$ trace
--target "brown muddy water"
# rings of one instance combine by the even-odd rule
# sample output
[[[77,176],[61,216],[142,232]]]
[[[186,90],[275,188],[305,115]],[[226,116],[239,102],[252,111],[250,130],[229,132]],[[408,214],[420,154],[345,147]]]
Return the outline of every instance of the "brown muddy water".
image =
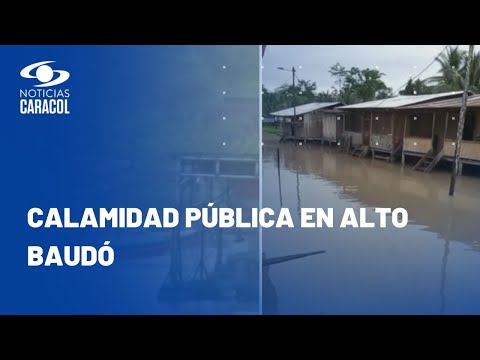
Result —
[[[390,164],[380,160],[362,159],[338,152],[336,148],[320,145],[295,146],[291,143],[268,142],[263,148],[262,206],[278,210],[281,206],[289,208],[296,228],[263,229],[263,254],[268,258],[324,249],[326,253],[270,266],[264,269],[263,284],[263,312],[286,314],[480,314],[480,176],[462,176],[458,178],[455,197],[448,197],[450,177],[448,172],[439,170],[428,174],[413,171],[407,166],[403,168],[398,164]],[[299,213],[301,207],[324,208],[334,207],[335,228],[308,229],[300,227]],[[405,208],[409,215],[409,224],[400,230],[387,221],[387,228],[380,228],[377,214],[372,210],[376,207]],[[376,223],[376,228],[370,229],[339,228],[339,224],[345,208],[353,208],[358,216],[360,208],[367,208],[367,219]],[[280,150],[280,187],[277,163],[277,146]]]

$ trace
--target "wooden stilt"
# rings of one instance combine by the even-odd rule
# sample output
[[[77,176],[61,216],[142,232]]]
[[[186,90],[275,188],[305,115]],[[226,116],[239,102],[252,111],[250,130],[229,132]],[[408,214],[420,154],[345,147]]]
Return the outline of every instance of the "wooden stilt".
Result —
[[[393,162],[394,160],[394,152],[396,145],[394,141],[394,113],[392,113],[391,118],[391,144],[392,148],[391,149],[390,162]]]

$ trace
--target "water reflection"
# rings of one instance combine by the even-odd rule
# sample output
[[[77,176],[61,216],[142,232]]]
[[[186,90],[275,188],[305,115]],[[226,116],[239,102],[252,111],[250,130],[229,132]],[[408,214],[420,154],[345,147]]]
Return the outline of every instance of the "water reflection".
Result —
[[[343,199],[350,201],[360,201],[364,206],[377,207],[404,207],[408,209],[409,215],[414,222],[428,226],[431,230],[439,233],[443,238],[467,242],[475,249],[479,250],[478,236],[476,222],[480,214],[480,178],[470,177],[462,177],[459,182],[458,193],[453,198],[448,196],[449,176],[448,172],[438,172],[427,174],[410,171],[398,165],[367,159],[359,159],[338,152],[332,148],[312,145],[304,147],[294,147],[287,144],[282,146],[282,168],[295,173],[295,193],[297,197],[297,208],[301,208],[301,191],[299,174],[305,175],[328,181],[335,185],[334,191]],[[268,162],[268,147],[266,155]]]
[[[299,172],[297,168],[296,175],[296,184],[297,202],[297,212],[298,216],[300,216],[301,210],[301,206],[300,191],[300,187]]]
[[[396,164],[351,157],[327,146],[313,145],[296,147],[291,144],[265,144],[263,159],[263,206],[278,208],[280,186],[283,206],[290,208],[292,215],[299,217],[301,207],[332,207],[341,215],[346,207],[368,207],[370,219],[374,216],[373,207],[405,207],[411,220],[406,228],[368,229],[263,229],[263,249],[273,256],[312,250],[319,247],[328,250],[325,256],[302,259],[272,267],[266,275],[278,298],[278,312],[283,313],[330,313],[480,313],[480,287],[474,274],[480,271],[480,261],[477,220],[480,216],[480,177],[460,177],[454,198],[448,196],[449,173],[440,171],[428,174],[413,172]],[[277,147],[280,148],[280,169],[277,165]],[[269,300],[264,286],[264,300]],[[449,278],[447,283],[447,263]]]
[[[445,240],[444,250],[444,254],[442,259],[441,274],[441,286],[440,293],[441,299],[440,314],[444,314],[445,310],[446,303],[446,299],[445,288],[447,276],[447,269],[449,250],[449,241]]]
[[[278,298],[275,286],[272,281],[269,275],[270,266],[263,266],[262,271],[262,290],[263,297],[262,312],[263,314],[272,315],[279,314],[278,303]],[[267,259],[264,252],[263,256],[263,260]]]

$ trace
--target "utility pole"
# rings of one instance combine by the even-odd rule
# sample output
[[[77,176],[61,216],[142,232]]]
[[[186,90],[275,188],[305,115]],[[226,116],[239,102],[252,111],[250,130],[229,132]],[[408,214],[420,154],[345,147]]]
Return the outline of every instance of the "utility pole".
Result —
[[[451,178],[449,193],[450,197],[454,195],[456,179],[456,176],[458,172],[460,156],[461,154],[461,143],[463,135],[467,103],[470,75],[471,62],[473,57],[474,51],[474,45],[469,45],[468,57],[467,59],[465,80],[464,81],[464,91],[463,95],[459,121],[458,125],[456,143],[455,142],[454,163]]]

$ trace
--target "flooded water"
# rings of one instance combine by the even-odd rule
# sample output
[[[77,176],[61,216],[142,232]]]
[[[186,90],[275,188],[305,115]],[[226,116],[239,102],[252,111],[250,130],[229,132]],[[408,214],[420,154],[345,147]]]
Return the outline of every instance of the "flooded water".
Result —
[[[454,198],[448,196],[450,177],[446,171],[435,171],[429,174],[411,171],[409,167],[402,168],[399,164],[390,164],[379,160],[361,159],[340,153],[332,147],[319,145],[298,146],[275,143],[265,143],[263,155],[263,207],[271,207],[278,210],[281,206],[290,208],[296,227],[292,229],[263,229],[263,253],[268,258],[324,249],[326,253],[270,266],[264,269],[263,288],[263,312],[287,314],[480,314],[480,176],[459,176]],[[334,228],[300,229],[299,213],[301,207],[334,208],[336,218],[341,218],[346,208],[367,208],[367,219],[379,225],[378,215],[372,210],[376,207],[405,208],[409,215],[409,223],[405,228],[397,229],[387,222],[387,228],[362,229],[340,228],[337,220]],[[280,184],[277,163],[277,147],[280,147]]]

